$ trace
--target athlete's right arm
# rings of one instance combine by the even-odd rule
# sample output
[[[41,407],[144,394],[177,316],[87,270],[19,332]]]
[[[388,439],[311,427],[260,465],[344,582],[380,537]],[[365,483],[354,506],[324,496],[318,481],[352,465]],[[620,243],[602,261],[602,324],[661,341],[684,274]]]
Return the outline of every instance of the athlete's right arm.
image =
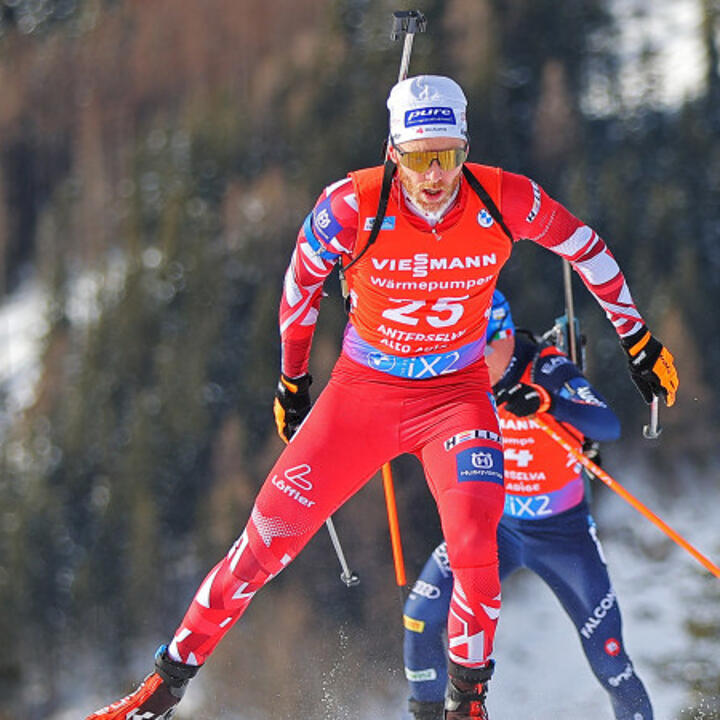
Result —
[[[347,178],[327,187],[319,197],[313,210],[306,218],[298,234],[296,244],[285,277],[279,315],[282,353],[281,372],[288,378],[298,378],[307,374],[310,350],[324,282],[339,258],[352,254],[357,233],[357,204],[351,179]]]

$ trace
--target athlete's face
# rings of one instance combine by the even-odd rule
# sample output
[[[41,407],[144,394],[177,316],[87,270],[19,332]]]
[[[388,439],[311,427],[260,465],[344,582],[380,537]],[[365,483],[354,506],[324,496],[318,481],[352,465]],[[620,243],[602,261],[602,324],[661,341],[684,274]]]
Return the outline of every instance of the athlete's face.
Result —
[[[443,170],[437,160],[433,161],[428,169],[423,172],[418,172],[410,169],[400,162],[400,154],[395,147],[391,146],[389,152],[390,159],[397,164],[398,176],[413,203],[420,208],[428,212],[435,212],[441,209],[449,200],[459,183],[462,164],[450,170]],[[465,147],[466,143],[460,139],[448,138],[430,138],[428,139],[414,140],[400,144],[398,148],[403,153],[419,151],[439,151]]]

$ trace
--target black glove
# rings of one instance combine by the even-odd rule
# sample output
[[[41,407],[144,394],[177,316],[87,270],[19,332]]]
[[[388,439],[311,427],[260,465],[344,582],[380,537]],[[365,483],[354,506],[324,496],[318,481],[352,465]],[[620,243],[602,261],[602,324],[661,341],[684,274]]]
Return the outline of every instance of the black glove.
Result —
[[[508,389],[501,389],[496,396],[496,403],[504,406],[508,412],[519,417],[523,417],[539,413],[551,411],[553,399],[546,389],[536,384],[519,383]]]
[[[279,437],[288,443],[310,411],[312,405],[309,392],[309,388],[312,382],[312,377],[308,374],[293,379],[281,374],[275,395],[273,409]]]
[[[667,407],[674,404],[679,381],[672,354],[653,336],[644,325],[640,330],[630,336],[621,339],[622,346],[628,356],[631,377],[647,404],[651,403],[654,396],[664,396]]]

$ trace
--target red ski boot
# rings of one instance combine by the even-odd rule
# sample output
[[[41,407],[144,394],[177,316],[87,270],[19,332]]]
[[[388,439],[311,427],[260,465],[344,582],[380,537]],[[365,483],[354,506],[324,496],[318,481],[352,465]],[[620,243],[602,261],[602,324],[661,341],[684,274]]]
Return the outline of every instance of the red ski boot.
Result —
[[[188,665],[171,660],[167,654],[167,646],[160,646],[155,657],[155,671],[148,675],[135,692],[116,702],[88,716],[85,720],[128,720],[132,718],[147,720],[170,720],[174,713],[175,707],[183,696],[190,679],[195,676],[200,667]]]

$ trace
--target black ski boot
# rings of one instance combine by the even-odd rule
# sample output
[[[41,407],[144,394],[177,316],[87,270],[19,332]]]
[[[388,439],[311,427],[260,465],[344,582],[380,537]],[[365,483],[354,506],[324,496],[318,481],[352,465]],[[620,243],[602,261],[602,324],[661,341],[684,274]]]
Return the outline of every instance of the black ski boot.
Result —
[[[410,697],[408,704],[409,711],[414,715],[415,720],[443,720],[444,702],[420,701]]]
[[[476,669],[464,667],[449,660],[448,665],[448,681],[444,709],[444,720],[489,720],[485,702],[488,682],[492,676],[494,668],[494,662],[490,660],[486,667]]]

